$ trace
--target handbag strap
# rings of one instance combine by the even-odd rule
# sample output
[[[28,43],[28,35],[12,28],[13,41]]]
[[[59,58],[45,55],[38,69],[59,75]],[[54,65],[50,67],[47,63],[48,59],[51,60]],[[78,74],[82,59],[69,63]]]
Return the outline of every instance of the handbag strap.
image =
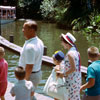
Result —
[[[66,84],[64,76],[62,79],[61,77],[62,83],[63,84],[58,84],[57,86],[58,88],[62,87],[66,87]]]
[[[81,70],[81,65],[80,54],[78,52],[79,62],[79,73]]]

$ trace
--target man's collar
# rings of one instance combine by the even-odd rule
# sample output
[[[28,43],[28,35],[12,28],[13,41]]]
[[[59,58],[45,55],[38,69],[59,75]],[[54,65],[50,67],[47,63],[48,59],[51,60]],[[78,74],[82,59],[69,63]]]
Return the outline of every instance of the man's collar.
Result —
[[[36,40],[37,36],[34,37],[27,40],[25,41],[28,42],[29,42],[33,40]]]

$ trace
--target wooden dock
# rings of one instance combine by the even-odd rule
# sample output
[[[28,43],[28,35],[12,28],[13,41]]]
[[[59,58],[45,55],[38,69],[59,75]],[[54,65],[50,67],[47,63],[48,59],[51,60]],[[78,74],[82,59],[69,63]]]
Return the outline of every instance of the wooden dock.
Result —
[[[12,97],[10,93],[11,88],[13,85],[13,83],[8,82],[8,85],[7,90],[5,96],[5,100],[15,100],[15,97]],[[45,96],[41,94],[35,93],[35,96],[37,100],[54,100],[54,99],[47,96]]]
[[[22,49],[23,48],[15,44],[10,42],[1,36],[0,37],[0,45],[18,54],[20,54],[20,52]],[[49,64],[50,65],[54,65],[52,57],[47,56],[43,56],[42,59],[43,63]],[[81,66],[81,72],[85,74],[87,73],[87,68],[85,66]]]

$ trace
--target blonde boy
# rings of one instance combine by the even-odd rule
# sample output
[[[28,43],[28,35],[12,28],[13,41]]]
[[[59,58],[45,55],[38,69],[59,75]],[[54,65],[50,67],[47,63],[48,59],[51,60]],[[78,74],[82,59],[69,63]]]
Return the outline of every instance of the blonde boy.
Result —
[[[93,61],[92,62],[88,67],[87,72],[87,80],[86,78],[87,83],[81,86],[80,91],[85,90],[85,94],[82,100],[100,100],[100,64],[99,55],[100,57],[99,51],[97,47],[91,46],[93,47],[88,48],[88,50],[87,51],[89,60]]]

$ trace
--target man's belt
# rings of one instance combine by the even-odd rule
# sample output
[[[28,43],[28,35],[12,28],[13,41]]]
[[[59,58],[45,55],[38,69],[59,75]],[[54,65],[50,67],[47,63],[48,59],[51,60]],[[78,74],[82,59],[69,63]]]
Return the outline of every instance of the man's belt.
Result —
[[[38,71],[34,71],[31,73],[37,73],[41,71],[41,69]]]

